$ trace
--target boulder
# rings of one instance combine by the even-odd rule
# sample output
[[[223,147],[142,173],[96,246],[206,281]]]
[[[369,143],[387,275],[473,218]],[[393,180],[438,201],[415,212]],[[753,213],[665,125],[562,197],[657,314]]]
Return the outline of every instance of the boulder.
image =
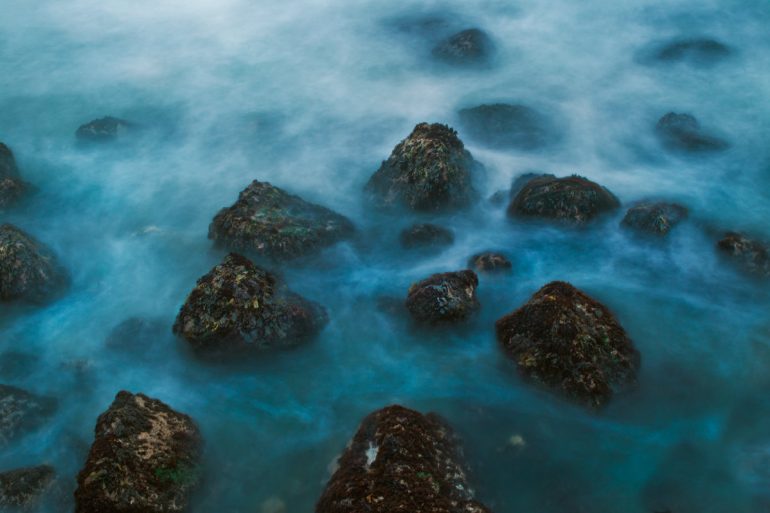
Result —
[[[657,235],[662,236],[667,235],[674,226],[686,218],[688,214],[688,210],[684,207],[677,204],[661,202],[642,202],[631,207],[627,212],[621,223],[621,225],[637,232]]]
[[[717,247],[721,254],[729,258],[736,266],[750,274],[761,277],[770,277],[770,247],[765,243],[758,240],[752,239],[743,234],[735,232],[729,232],[717,243]]]
[[[411,134],[396,146],[390,156],[372,176],[366,186],[366,190],[371,196],[375,204],[381,207],[403,206],[416,211],[455,210],[469,206],[477,196],[472,184],[472,176],[475,171],[481,168],[464,146],[453,129],[445,125],[421,123],[416,126]]]
[[[326,208],[306,201],[268,183],[255,180],[241,192],[237,201],[232,206],[222,209],[214,218],[209,228],[209,238],[233,251],[241,251],[276,260],[288,260],[313,254],[351,236],[355,230],[352,223],[345,217]]]
[[[602,214],[620,208],[620,202],[609,190],[585,178],[576,175],[559,178],[547,174],[527,179],[510,203],[507,212],[509,216],[518,217],[533,217],[564,221],[576,224],[582,224],[592,220]]]
[[[21,468],[0,473],[0,510],[11,509],[29,511],[54,480],[56,474],[53,467],[46,465],[35,466],[37,467]]]
[[[704,152],[719,151],[727,149],[729,145],[721,139],[705,133],[696,118],[690,114],[670,112],[660,118],[656,125],[656,134],[665,147],[673,151],[696,152]]]
[[[56,409],[56,402],[53,398],[37,395],[22,389],[7,385],[0,384],[0,448],[7,445],[13,440],[39,428],[52,416]]]
[[[326,487],[315,508],[315,513],[384,513],[403,512],[426,513],[489,513],[488,509],[474,498],[474,492],[468,482],[467,469],[462,459],[462,448],[452,430],[440,417],[431,413],[424,415],[416,411],[394,405],[371,413],[362,422],[357,432],[339,459],[339,465]]]
[[[96,119],[79,127],[76,132],[76,137],[80,142],[95,143],[101,143],[113,141],[118,139],[130,132],[134,127],[133,123],[118,118],[107,116],[107,117]]]
[[[317,334],[329,320],[323,307],[292,292],[273,275],[239,254],[230,254],[207,274],[200,278],[183,305],[173,326],[173,332],[186,340],[196,349],[213,351],[228,350],[255,350],[276,346],[280,347],[293,346]]]
[[[21,181],[13,153],[6,145],[0,142],[0,208],[4,208],[9,206],[16,202],[26,190],[26,185]]]
[[[449,246],[453,244],[454,240],[454,233],[449,229],[436,225],[428,223],[417,223],[403,230],[400,234],[400,243],[403,248],[408,249]]]
[[[432,53],[433,57],[439,61],[449,65],[465,67],[487,65],[491,61],[494,51],[494,45],[491,39],[483,30],[476,28],[471,28],[459,32],[441,41],[433,48]]]
[[[664,62],[688,62],[694,64],[711,64],[730,56],[731,50],[727,45],[713,39],[705,38],[691,38],[676,40],[666,43],[659,47],[655,54],[656,60]]]
[[[34,238],[15,226],[3,223],[0,227],[0,301],[4,301],[20,299],[38,302],[49,299],[58,292],[67,282],[66,274],[59,265],[52,251]]]
[[[480,306],[475,292],[478,285],[478,277],[471,269],[463,271],[435,274],[413,285],[409,289],[406,301],[406,306],[413,318],[420,322],[432,324],[464,320],[476,311]]]
[[[165,513],[186,511],[191,492],[199,482],[202,439],[197,427],[190,417],[174,410],[162,402],[144,395],[120,391],[108,410],[99,416],[95,429],[95,439],[90,449],[85,465],[76,478],[78,486],[75,492],[76,513],[103,513],[107,512],[144,513]]]
[[[487,273],[506,272],[512,270],[512,265],[506,256],[497,252],[488,251],[476,254],[471,257],[468,262],[468,267],[478,272]]]
[[[505,352],[517,365],[522,375],[578,402],[593,407],[604,406],[616,391],[634,381],[639,364],[639,355],[622,327],[606,307],[568,283],[556,281],[548,284],[535,293],[524,306],[496,321],[496,331],[498,340]]]
[[[464,135],[488,147],[499,149],[532,150],[539,149],[554,141],[555,136],[549,122],[541,113],[527,106],[496,103],[498,104],[485,104],[470,108],[466,108],[459,111],[460,126]]]

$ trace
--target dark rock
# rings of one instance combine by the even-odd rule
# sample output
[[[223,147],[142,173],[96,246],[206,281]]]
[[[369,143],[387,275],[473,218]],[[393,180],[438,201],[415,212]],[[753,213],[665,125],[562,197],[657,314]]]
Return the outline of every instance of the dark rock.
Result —
[[[609,190],[585,178],[577,176],[558,178],[551,175],[545,175],[529,179],[511,201],[507,211],[509,216],[528,217],[535,217],[566,221],[577,224],[581,224],[590,221],[601,214],[619,208],[620,202]]]
[[[457,33],[440,42],[433,48],[432,53],[435,58],[440,61],[451,65],[468,67],[488,64],[492,57],[494,50],[494,46],[489,36],[483,31],[476,28],[472,28]]]
[[[22,299],[32,301],[43,301],[50,298],[62,288],[67,282],[66,274],[61,268],[51,250],[15,226],[3,223],[0,227],[0,300],[9,300]]]
[[[56,474],[53,467],[46,465],[41,465],[36,467],[22,468],[0,473],[0,509],[7,508],[23,508],[28,511],[52,483]]]
[[[731,49],[726,45],[716,40],[705,38],[694,38],[677,40],[666,44],[659,48],[655,55],[657,60],[667,62],[681,61],[688,62],[695,64],[710,64],[728,57],[731,53]]]
[[[498,207],[505,205],[510,201],[510,197],[509,190],[499,190],[489,196],[488,200],[491,204]]]
[[[528,172],[518,176],[513,179],[509,193],[509,199],[513,199],[524,187],[529,182],[536,178],[549,178],[556,179],[555,175],[551,174],[540,173],[532,172]]]
[[[416,126],[410,135],[396,146],[390,156],[372,176],[366,186],[367,191],[379,206],[389,206],[404,205],[413,210],[426,211],[457,209],[469,206],[477,197],[472,185],[472,172],[481,167],[472,157],[458,137],[456,131],[445,125],[421,123]]]
[[[241,192],[237,201],[230,207],[222,209],[214,218],[209,228],[209,238],[231,250],[248,252],[276,260],[286,260],[313,254],[352,235],[354,227],[348,219],[324,207],[307,202],[268,183],[255,180]]]
[[[407,249],[431,247],[446,246],[453,244],[454,240],[454,235],[452,231],[446,228],[437,225],[426,223],[417,223],[403,230],[400,235],[400,242],[402,246]]]
[[[734,232],[728,232],[717,244],[717,248],[722,254],[726,256],[739,267],[750,274],[763,277],[770,277],[770,247],[765,243],[749,238],[743,234]]]
[[[450,427],[437,415],[430,413],[426,415],[400,406],[391,406],[374,412],[366,417],[339,460],[339,468],[331,478],[315,508],[315,513],[391,513],[395,512],[434,513],[490,513],[486,507],[475,500],[466,476],[467,470],[462,459],[462,448]]]
[[[511,263],[506,257],[506,256],[500,253],[488,251],[476,254],[471,257],[468,262],[468,267],[474,269],[478,272],[486,272],[486,273],[510,271],[512,267]]]
[[[695,117],[689,114],[681,114],[670,112],[660,118],[656,126],[656,132],[663,145],[669,149],[676,151],[699,152],[720,151],[728,148],[728,143],[716,137],[704,133]]]
[[[543,287],[522,307],[497,321],[496,328],[498,340],[509,357],[514,360],[523,375],[576,401],[594,407],[603,406],[616,391],[634,380],[639,363],[639,355],[623,329],[608,309],[570,284],[556,281]]]
[[[209,350],[261,349],[273,346],[292,346],[317,334],[329,320],[323,307],[292,292],[278,282],[277,278],[240,255],[230,254],[222,262],[201,278],[182,306],[173,328],[174,333],[184,338],[195,348]]]
[[[539,112],[529,107],[521,105],[499,104],[483,104],[476,107],[463,109],[459,111],[460,122],[463,133],[476,141],[489,147],[502,149],[534,150],[545,146],[554,141],[555,136],[548,120]]]
[[[106,339],[105,345],[111,349],[122,351],[144,351],[150,349],[160,334],[166,329],[161,321],[156,319],[148,319],[137,317],[132,317],[120,323],[111,330]]]
[[[190,493],[199,482],[202,439],[196,425],[190,417],[175,411],[161,401],[143,395],[120,391],[107,411],[99,416],[95,429],[95,438],[84,467],[77,476],[78,487],[75,493],[76,513],[103,513],[107,512],[154,513],[182,512],[186,510]]]
[[[56,401],[52,398],[37,395],[15,387],[0,384],[0,447],[7,445],[12,440],[38,428],[51,417],[56,409]]]
[[[26,186],[19,177],[19,172],[12,151],[4,144],[0,142],[0,208],[4,208],[9,206],[16,202],[26,190]]]
[[[688,213],[686,208],[677,204],[658,202],[644,202],[631,207],[627,212],[621,223],[623,226],[639,232],[648,233],[662,236],[667,234],[673,227],[687,217]]]
[[[406,301],[406,306],[413,318],[421,322],[434,324],[444,322],[459,321],[467,318],[479,308],[479,303],[475,293],[478,285],[478,278],[474,272],[469,270],[463,271],[435,274],[413,285],[409,289]]]
[[[94,120],[79,127],[76,132],[76,136],[79,141],[97,143],[113,141],[127,134],[135,126],[127,121],[109,116],[103,118]]]

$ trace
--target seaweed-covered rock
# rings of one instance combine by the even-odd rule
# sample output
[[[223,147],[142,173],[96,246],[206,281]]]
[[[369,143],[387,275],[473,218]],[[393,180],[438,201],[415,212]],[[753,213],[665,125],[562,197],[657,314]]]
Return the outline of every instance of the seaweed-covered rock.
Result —
[[[7,508],[13,508],[25,510],[29,510],[52,483],[56,474],[54,468],[48,465],[41,465],[36,467],[20,468],[0,473],[0,510]]]
[[[464,134],[476,141],[489,147],[503,149],[534,150],[545,146],[554,141],[555,135],[549,121],[539,112],[527,106],[496,103],[498,104],[485,104],[470,108],[466,108],[459,111],[459,117],[461,128]]]
[[[223,261],[198,280],[196,286],[185,301],[173,326],[173,332],[187,340],[194,348],[207,350],[261,349],[273,346],[291,346],[316,335],[329,320],[323,307],[292,292],[279,282],[274,275],[258,267],[244,257],[237,254],[229,254]]]
[[[507,211],[509,216],[526,217],[535,217],[566,221],[577,224],[581,224],[590,221],[599,215],[619,208],[620,202],[609,190],[585,178],[578,176],[573,176],[557,178],[552,175],[542,175],[527,180],[512,200]]]
[[[725,141],[704,132],[696,118],[690,114],[669,112],[659,119],[655,127],[657,136],[666,148],[673,151],[700,152],[722,151],[729,146]]]
[[[394,405],[371,413],[362,422],[357,432],[338,461],[339,467],[330,480],[316,505],[315,513],[386,513],[401,512],[424,513],[489,513],[488,509],[474,498],[474,493],[468,482],[467,473],[459,441],[450,428],[440,417],[431,413],[425,415],[401,406]]]
[[[603,406],[616,391],[634,380],[639,363],[639,355],[622,327],[607,308],[568,283],[556,281],[548,284],[535,293],[527,303],[517,310],[499,319],[496,324],[497,338],[508,356],[515,361],[524,376],[557,391],[578,402],[595,407]]]
[[[692,38],[690,39],[681,39],[669,42],[659,47],[655,53],[655,56],[658,61],[669,62],[689,62],[695,64],[711,64],[727,57],[731,54],[731,49],[725,44],[713,39],[705,38]]]
[[[84,467],[77,476],[78,487],[75,493],[76,513],[163,513],[186,511],[190,494],[199,481],[202,440],[198,428],[190,417],[174,410],[162,402],[144,395],[120,391],[108,410],[99,416],[95,429],[95,438]]]
[[[673,227],[687,217],[688,213],[686,208],[677,204],[661,202],[643,202],[631,207],[627,212],[621,223],[623,226],[638,232],[653,234],[662,236],[668,234]]]
[[[396,146],[390,156],[372,176],[366,186],[367,191],[379,206],[390,206],[403,205],[413,210],[420,211],[446,210],[467,207],[477,196],[472,184],[472,173],[481,167],[472,157],[458,137],[456,131],[445,125],[421,123],[416,126],[411,134]]]
[[[464,30],[453,35],[438,43],[432,50],[432,55],[438,60],[447,64],[466,67],[484,65],[489,63],[492,57],[494,50],[494,45],[491,39],[483,30],[476,28],[473,28]]]
[[[348,219],[324,207],[307,202],[268,183],[255,180],[241,192],[237,201],[232,206],[222,209],[214,218],[209,228],[209,238],[231,250],[247,252],[277,260],[287,260],[315,253],[352,235],[354,227]]]
[[[763,277],[770,277],[770,248],[766,243],[750,238],[743,234],[735,232],[729,232],[716,244],[719,251],[735,263],[738,267],[751,274]]]
[[[471,257],[468,262],[468,267],[477,271],[477,272],[490,273],[510,271],[512,267],[512,264],[505,255],[497,252],[488,251],[476,254]]]
[[[400,234],[400,240],[401,246],[407,249],[448,246],[454,242],[454,235],[452,231],[446,228],[436,225],[428,223],[417,223],[403,230]]]
[[[129,122],[115,117],[107,116],[107,117],[96,119],[79,127],[76,132],[76,137],[80,142],[97,143],[107,142],[116,140],[125,135],[134,128],[133,124]]]
[[[20,229],[10,224],[2,224],[0,228],[0,301],[22,299],[32,301],[43,301],[51,297],[60,290],[67,280],[66,274],[59,265],[52,251],[34,238]]]
[[[16,387],[0,384],[0,447],[5,446],[11,441],[27,433],[37,429],[52,416],[56,408],[56,402],[53,398],[41,396]]]
[[[19,172],[12,151],[4,144],[0,142],[0,208],[4,208],[9,206],[16,202],[26,190],[26,186],[23,181],[19,178]]]
[[[432,324],[444,322],[459,321],[467,318],[479,308],[479,303],[475,293],[478,283],[478,276],[471,270],[435,274],[413,285],[409,288],[406,305],[411,315],[418,321]]]

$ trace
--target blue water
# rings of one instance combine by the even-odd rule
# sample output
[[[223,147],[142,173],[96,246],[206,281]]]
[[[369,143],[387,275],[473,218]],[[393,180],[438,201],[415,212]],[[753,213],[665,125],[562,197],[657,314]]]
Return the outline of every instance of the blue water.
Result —
[[[0,314],[0,350],[34,355],[28,369],[2,380],[60,399],[53,422],[0,454],[0,469],[49,462],[59,470],[58,489],[44,511],[71,511],[76,474],[85,459],[96,419],[120,389],[145,392],[196,418],[206,440],[204,484],[193,500],[193,512],[263,512],[278,498],[290,513],[310,511],[329,477],[330,467],[366,413],[391,403],[442,413],[462,435],[479,497],[497,512],[769,512],[770,508],[770,300],[766,284],[742,276],[718,258],[713,247],[720,229],[766,232],[770,212],[770,1],[721,0],[397,2],[258,2],[243,0],[3,0],[0,24],[0,139],[14,149],[23,177],[37,189],[25,204],[0,214],[52,246],[73,277],[68,294],[46,307],[3,305]],[[398,231],[413,218],[375,214],[364,202],[361,188],[391,150],[420,120],[456,124],[457,109],[495,101],[519,102],[549,114],[561,134],[557,144],[537,152],[489,150],[466,139],[467,147],[488,170],[479,185],[484,197],[508,185],[516,175],[533,169],[563,175],[578,172],[608,187],[626,204],[648,196],[675,200],[690,207],[691,217],[660,244],[633,238],[618,227],[622,211],[583,230],[510,222],[501,209],[483,202],[471,212],[440,219],[456,231],[456,244],[435,255],[403,254],[397,244]],[[316,342],[240,365],[198,362],[170,332],[174,317],[194,282],[224,256],[206,238],[210,218],[253,179],[267,181],[347,215],[358,224],[360,239],[334,247],[310,266],[279,269],[294,290],[327,306],[332,321]],[[643,356],[638,385],[596,415],[523,383],[496,345],[493,322],[552,279],[569,280],[606,304],[623,324]],[[512,275],[480,279],[481,314],[458,330],[424,331],[376,307],[380,296],[405,297],[409,284],[433,272],[461,269],[471,254],[488,248],[504,249],[515,263]],[[423,38],[403,29],[404,21],[444,14],[457,29],[478,26],[490,33],[498,51],[489,69],[453,70],[432,65]],[[731,142],[728,152],[701,157],[674,156],[662,150],[651,129],[657,119],[670,110],[694,113],[708,130]],[[662,40],[703,34],[734,47],[732,56],[710,67],[690,64],[649,65],[639,55]],[[81,123],[110,114],[140,123],[146,128],[136,143],[88,150],[75,144],[74,131]],[[105,342],[116,325],[133,316],[151,321],[144,340],[122,351]]]

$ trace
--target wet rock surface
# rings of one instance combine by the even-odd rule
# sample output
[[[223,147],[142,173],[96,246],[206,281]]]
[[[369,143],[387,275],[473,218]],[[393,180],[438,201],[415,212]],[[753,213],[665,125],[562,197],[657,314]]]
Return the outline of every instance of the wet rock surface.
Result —
[[[107,116],[102,118],[93,120],[80,126],[76,132],[76,137],[80,143],[104,143],[117,140],[126,135],[136,127],[131,122],[110,116]]]
[[[52,416],[56,409],[56,402],[53,398],[41,396],[13,386],[0,384],[0,449],[14,440],[26,434],[38,429]]]
[[[438,43],[432,50],[432,54],[435,59],[446,64],[465,67],[488,65],[493,57],[494,45],[488,34],[479,28],[471,28],[459,32]]]
[[[329,320],[323,307],[292,292],[273,275],[240,255],[231,254],[199,280],[182,307],[173,327],[173,332],[186,340],[196,349],[212,351],[231,351],[293,346],[316,335]]]
[[[535,109],[522,105],[497,103],[495,104],[485,104],[470,108],[466,108],[459,111],[460,127],[464,135],[471,139],[489,147],[500,149],[535,150],[546,146],[555,140],[555,135],[548,119]]]
[[[736,232],[728,232],[717,244],[717,248],[721,254],[727,258],[738,268],[749,274],[766,278],[770,277],[770,246],[766,243],[749,237],[743,234]]]
[[[724,150],[729,147],[728,143],[721,139],[704,132],[696,118],[690,114],[669,112],[659,119],[655,127],[656,133],[662,144],[669,150],[687,152],[711,152]]]
[[[53,467],[46,465],[40,465],[35,467],[23,468],[0,472],[0,510],[10,509],[12,511],[30,511],[40,497],[52,483],[56,474]]]
[[[315,508],[316,513],[356,513],[365,511],[373,513],[411,512],[432,513],[489,513],[488,509],[474,498],[474,493],[469,484],[459,442],[449,426],[434,414],[424,415],[401,406],[391,406],[374,412],[365,418],[345,451],[339,459],[339,467],[327,485]]]
[[[406,249],[411,249],[443,247],[449,246],[454,243],[454,233],[448,229],[434,224],[426,223],[417,223],[405,229],[400,233],[399,240],[402,247]]]
[[[456,131],[445,125],[421,123],[416,126],[410,135],[396,146],[390,156],[372,176],[366,186],[366,191],[379,207],[403,206],[416,211],[455,210],[469,206],[477,196],[472,184],[472,174],[481,167],[472,157],[458,137]]]
[[[26,186],[19,177],[19,173],[13,153],[6,145],[0,142],[0,209],[10,206],[16,202],[22,196],[26,189]]]
[[[512,270],[512,264],[504,254],[497,252],[488,251],[474,254],[468,261],[468,267],[480,273],[493,273],[506,272]]]
[[[661,202],[643,202],[631,207],[627,212],[621,223],[625,227],[637,232],[663,236],[668,234],[672,228],[686,218],[688,214],[688,210],[684,207],[677,204]]]
[[[351,236],[354,231],[353,225],[347,218],[326,208],[306,201],[268,183],[255,180],[241,192],[237,201],[232,206],[222,209],[214,218],[209,228],[209,238],[231,250],[246,252],[276,260],[288,260],[313,254]]]
[[[58,263],[52,251],[30,235],[15,226],[3,223],[0,227],[0,300],[12,300],[21,299],[37,302],[41,302],[51,298],[67,283],[67,276]]]
[[[435,274],[415,284],[410,287],[406,301],[407,308],[414,319],[420,322],[432,324],[465,320],[480,307],[476,294],[476,289],[478,285],[478,277],[473,271],[465,270],[463,271]]]
[[[634,381],[639,362],[639,355],[622,327],[606,307],[568,283],[558,281],[547,284],[534,294],[525,305],[498,320],[496,324],[497,338],[505,352],[517,365],[522,375],[577,402],[593,407],[600,407],[606,404],[614,393]]]
[[[76,513],[128,512],[132,513],[177,512],[186,511],[190,494],[199,481],[202,440],[197,427],[190,417],[175,411],[161,401],[143,395],[120,391],[107,411],[100,415],[96,423],[95,438],[84,467],[77,476],[78,487],[75,493]]]

